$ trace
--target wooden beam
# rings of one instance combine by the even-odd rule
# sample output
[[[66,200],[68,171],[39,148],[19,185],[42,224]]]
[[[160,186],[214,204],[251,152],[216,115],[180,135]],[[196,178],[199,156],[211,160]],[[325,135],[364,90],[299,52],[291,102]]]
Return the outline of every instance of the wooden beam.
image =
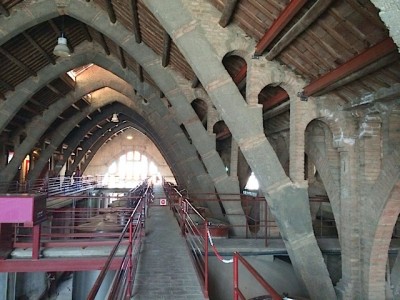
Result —
[[[137,0],[131,0],[130,2],[131,6],[132,16],[132,24],[136,42],[139,43],[141,43],[141,36],[139,19],[137,5]]]
[[[116,17],[112,2],[112,0],[107,0],[105,1],[106,3],[106,8],[111,22],[114,23],[116,22]]]
[[[80,25],[83,31],[85,36],[86,36],[86,39],[90,42],[94,41],[93,40],[93,39],[90,33],[86,24],[81,22],[79,22]]]
[[[0,13],[4,15],[5,17],[9,17],[10,15],[9,11],[5,7],[3,4],[0,4]]]
[[[7,82],[1,79],[0,80],[0,85],[1,85],[8,89],[9,90],[14,91],[15,89],[16,88]]]
[[[110,55],[110,51],[105,39],[104,35],[101,32],[100,35],[100,42],[104,50],[107,55]]]
[[[38,50],[43,57],[45,57],[48,62],[54,65],[55,65],[56,62],[55,61],[38,43],[26,32],[24,31],[22,34],[36,50]]]
[[[303,16],[274,46],[265,57],[269,60],[271,60],[277,56],[284,49],[313,23],[330,5],[333,0],[317,0],[313,5]]]
[[[142,66],[138,64],[138,71],[137,69],[138,73],[139,81],[142,82],[144,82],[144,77],[143,70]]]
[[[219,25],[223,27],[223,28],[227,26],[229,23],[233,15],[237,5],[240,0],[226,0],[225,3],[224,9],[223,9],[221,17],[219,21]]]
[[[121,48],[123,47],[119,47],[118,50],[119,50],[119,54],[121,65],[123,69],[127,69],[125,68],[127,67],[125,58],[123,49]]]
[[[304,93],[306,96],[310,96],[326,88],[337,81],[344,78],[357,71],[363,68],[396,50],[397,50],[397,46],[390,37],[388,37],[379,43],[368,49],[359,55],[354,57],[344,64],[335,69],[328,73],[320,77],[309,84],[304,88]]]
[[[336,81],[330,85],[326,88],[320,91],[315,93],[314,96],[317,96],[325,94],[331,91],[347,84],[364,77],[390,64],[394,63],[399,60],[399,55],[397,52],[393,52],[383,57],[363,68],[347,76],[342,79]]]
[[[263,111],[265,111],[286,101],[289,97],[286,91],[284,90],[279,90],[276,94],[271,97],[266,99],[263,104]]]
[[[38,115],[39,113],[40,112],[34,109],[29,107],[30,106],[24,105],[23,104],[22,109],[23,109],[32,113],[35,115]]]
[[[32,76],[36,76],[37,75],[35,71],[32,70],[24,64],[19,60],[17,59],[7,51],[4,49],[0,47],[0,53],[5,56],[13,63],[17,66],[24,71],[28,73]]]
[[[307,0],[292,0],[285,8],[279,16],[272,24],[258,43],[256,47],[254,55],[258,56],[262,55],[265,50],[271,43],[274,39],[285,27],[293,18],[298,12],[307,2]]]
[[[199,84],[200,83],[198,77],[197,78],[196,74],[192,80],[191,86],[192,88],[196,88]]]
[[[164,31],[163,44],[163,49],[162,62],[162,66],[165,67],[169,64],[170,57],[171,39],[168,33],[169,32]]]
[[[48,109],[48,106],[45,105],[33,98],[30,98],[29,101],[30,101],[34,104],[44,109]]]
[[[237,86],[238,85],[246,78],[247,70],[247,64],[244,64],[239,71],[235,76],[233,79],[233,80]]]
[[[56,88],[49,83],[49,84],[46,85],[47,89],[48,87],[49,89],[60,97],[64,95]]]

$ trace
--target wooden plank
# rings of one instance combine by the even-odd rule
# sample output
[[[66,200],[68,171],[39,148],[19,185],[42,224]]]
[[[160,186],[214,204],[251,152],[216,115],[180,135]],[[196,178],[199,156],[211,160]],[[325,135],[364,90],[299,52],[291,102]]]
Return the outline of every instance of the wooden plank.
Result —
[[[239,0],[226,0],[224,8],[222,12],[221,19],[220,17],[219,24],[220,26],[225,27],[228,25],[233,15]]]

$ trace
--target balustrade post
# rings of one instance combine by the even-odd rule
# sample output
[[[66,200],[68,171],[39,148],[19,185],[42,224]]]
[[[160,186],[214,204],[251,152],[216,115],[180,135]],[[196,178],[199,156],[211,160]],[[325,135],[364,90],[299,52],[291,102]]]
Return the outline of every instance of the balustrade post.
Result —
[[[36,259],[35,260],[39,259],[40,249],[40,243],[41,225],[39,224],[32,226],[32,259]]]
[[[204,256],[205,266],[204,271],[205,269],[204,280],[204,287],[205,291],[204,292],[206,298],[208,298],[208,267],[209,269],[208,262],[208,257],[209,259],[208,250],[208,227],[207,220],[205,220],[204,233]]]
[[[238,257],[236,251],[233,256],[233,278],[234,296],[234,300],[238,300],[239,298],[239,294],[238,292],[239,290],[238,266]]]
[[[128,288],[127,293],[128,298],[130,298],[132,293],[132,281],[133,266],[132,257],[133,237],[133,218],[135,217],[133,217],[129,220],[130,222],[129,227],[129,231],[128,258],[128,270],[129,268],[128,277]]]

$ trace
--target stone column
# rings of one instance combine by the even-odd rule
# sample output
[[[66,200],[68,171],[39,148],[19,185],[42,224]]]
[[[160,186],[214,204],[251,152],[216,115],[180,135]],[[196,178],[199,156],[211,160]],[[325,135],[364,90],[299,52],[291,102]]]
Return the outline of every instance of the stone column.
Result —
[[[231,153],[230,166],[229,173],[230,177],[237,179],[238,163],[239,148],[238,145],[234,139],[232,137],[231,148]]]

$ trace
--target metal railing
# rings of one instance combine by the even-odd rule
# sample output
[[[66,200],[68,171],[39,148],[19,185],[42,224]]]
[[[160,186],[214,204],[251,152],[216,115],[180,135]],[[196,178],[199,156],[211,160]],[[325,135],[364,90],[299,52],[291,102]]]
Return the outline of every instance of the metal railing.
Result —
[[[187,199],[176,189],[166,186],[166,192],[170,200],[170,207],[174,212],[180,227],[182,235],[186,238],[186,241],[191,252],[193,261],[202,280],[203,293],[208,299],[209,275],[209,270],[208,266],[209,260],[209,244],[211,243],[212,250],[217,258],[224,263],[233,263],[234,283],[234,289],[235,300],[242,299],[246,299],[243,295],[239,288],[238,261],[241,261],[245,267],[260,283],[274,299],[283,299],[279,295],[251,266],[248,262],[237,253],[234,254],[233,260],[227,260],[222,258],[219,254],[213,242],[210,232],[212,226],[204,216],[193,206],[191,202]]]
[[[180,226],[182,235],[186,237],[186,241],[191,252],[193,261],[199,275],[200,275],[204,297],[208,298],[209,275],[208,268],[208,226],[207,221],[195,208],[187,199],[183,199],[179,204],[179,207],[174,207],[175,211],[179,214],[178,218],[178,222]]]
[[[120,266],[117,273],[115,274],[113,282],[108,293],[107,299],[129,299],[132,294],[132,289],[137,267],[139,254],[144,234],[144,229],[148,202],[150,198],[150,190],[147,188],[141,196],[135,208],[129,218],[117,242],[113,248],[107,260],[91,290],[87,298],[89,300],[95,299],[97,294],[110,267],[112,261],[116,255],[117,251],[122,244],[122,242],[126,234],[128,234],[129,238],[128,246],[125,252]]]
[[[282,296],[270,285],[263,278],[238,252],[235,252],[233,258],[233,274],[234,300],[245,300],[249,297],[245,297],[240,289],[239,282],[239,262],[241,262],[245,269],[251,274],[253,278],[257,280],[260,285],[267,291],[267,294],[271,296],[273,300],[281,300]]]
[[[194,198],[181,194],[176,186],[166,184],[164,187],[171,207],[177,204],[183,199],[187,199],[190,203],[194,204],[203,217],[207,217],[207,202],[218,202],[222,204],[229,202],[239,202],[243,209],[243,213],[231,214],[233,213],[224,213],[225,219],[227,219],[231,216],[244,216],[244,223],[232,225],[227,222],[224,224],[229,227],[229,231],[232,232],[234,228],[244,228],[245,236],[237,236],[238,238],[255,239],[264,239],[264,246],[268,246],[268,240],[273,239],[281,239],[281,235],[278,226],[265,198],[253,196],[246,194],[201,194],[197,193]],[[321,208],[324,203],[329,203],[327,197],[310,197],[310,206],[317,208],[317,213],[313,221],[314,233],[316,237],[330,237],[337,238],[337,233],[335,220],[331,217],[327,217],[325,214],[321,213]],[[230,236],[230,238],[236,238],[236,236]]]

